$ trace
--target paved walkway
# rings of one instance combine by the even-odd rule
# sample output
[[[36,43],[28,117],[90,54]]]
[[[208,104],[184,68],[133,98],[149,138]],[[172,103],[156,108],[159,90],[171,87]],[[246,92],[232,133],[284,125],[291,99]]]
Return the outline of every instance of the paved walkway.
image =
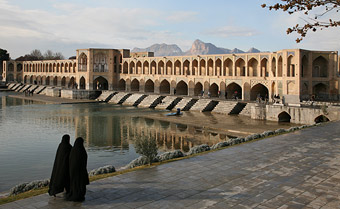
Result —
[[[334,122],[323,126],[310,128],[292,133],[241,145],[187,159],[129,173],[93,182],[87,188],[86,200],[82,203],[76,203],[64,201],[61,195],[54,198],[45,194],[0,206],[0,208],[143,208],[151,209],[156,208],[268,208],[340,208],[340,122]]]

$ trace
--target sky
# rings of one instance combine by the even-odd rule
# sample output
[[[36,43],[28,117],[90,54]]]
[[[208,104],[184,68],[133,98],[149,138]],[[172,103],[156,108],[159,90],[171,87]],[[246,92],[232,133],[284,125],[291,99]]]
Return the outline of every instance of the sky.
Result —
[[[184,51],[189,50],[194,40],[199,39],[204,42],[211,43],[219,47],[231,49],[236,48],[246,51],[252,47],[256,48],[262,51],[277,51],[283,49],[291,49],[300,48],[314,50],[340,50],[340,44],[339,37],[340,27],[316,32],[309,33],[302,43],[296,44],[295,39],[299,37],[296,33],[288,35],[286,33],[287,28],[303,22],[304,17],[300,14],[292,15],[282,12],[268,10],[261,7],[263,3],[272,4],[278,1],[270,0],[165,0],[60,0],[0,0],[0,48],[5,49],[9,52],[12,59],[30,53],[33,49],[38,49],[44,52],[49,49],[55,52],[60,52],[67,58],[76,54],[76,49],[91,48],[100,48],[131,49],[135,47],[144,48],[156,43],[176,44]],[[327,14],[326,18],[340,16],[337,14]]]

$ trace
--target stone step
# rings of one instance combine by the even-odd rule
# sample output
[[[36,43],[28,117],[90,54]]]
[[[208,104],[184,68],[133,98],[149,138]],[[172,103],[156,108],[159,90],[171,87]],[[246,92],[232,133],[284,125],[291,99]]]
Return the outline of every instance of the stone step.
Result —
[[[183,99],[179,102],[178,103],[174,108],[176,109],[179,108],[182,110],[185,109],[183,108],[187,106],[186,105],[193,99],[189,97],[183,97]]]
[[[250,116],[251,116],[251,107],[255,105],[255,103],[248,103],[239,114],[241,115]]]
[[[27,90],[32,91],[33,91],[34,94],[35,90],[40,86],[36,85],[32,85],[32,86],[27,89]]]
[[[19,90],[17,89],[24,87],[22,86],[26,86],[25,85],[18,83],[20,84],[15,85],[12,89],[15,91]]]
[[[16,90],[16,91],[20,92],[24,92],[24,91],[29,89],[31,86],[32,85],[24,85],[23,87]]]
[[[108,102],[109,103],[118,104],[122,104],[130,95],[131,97],[131,93],[119,92],[113,96]]]
[[[237,102],[235,101],[220,101],[218,105],[211,111],[214,113],[225,114],[229,114],[234,107],[236,106]]]
[[[44,94],[42,93],[46,88],[46,86],[39,86],[35,91],[36,94]]]
[[[12,83],[8,85],[8,89],[12,89],[14,86],[19,85],[15,83]]]
[[[100,101],[104,101],[106,102],[110,100],[115,92],[111,91],[102,91],[102,94],[95,100]]]
[[[158,95],[150,95],[146,97],[138,106],[139,107],[145,107],[150,108],[153,103],[161,96]]]
[[[138,106],[139,104],[142,100],[138,101],[140,99],[142,98],[140,97],[144,97],[141,99],[144,99],[146,95],[138,93],[135,93],[133,94],[127,99],[126,100],[123,104],[126,105]]]
[[[208,105],[212,100],[210,99],[199,99],[191,108],[190,110],[193,111],[198,111],[202,112]]]
[[[163,98],[162,102],[155,107],[157,109],[166,109],[170,110],[173,109],[174,106],[178,104],[177,103],[182,99],[181,97],[179,101],[177,98],[179,97],[173,96],[165,96],[167,97]],[[172,104],[174,103],[176,99],[178,100],[176,104]]]
[[[241,112],[242,112],[245,107],[246,107],[247,103],[242,102],[238,102],[235,106],[231,111],[229,114],[232,115],[237,115]]]

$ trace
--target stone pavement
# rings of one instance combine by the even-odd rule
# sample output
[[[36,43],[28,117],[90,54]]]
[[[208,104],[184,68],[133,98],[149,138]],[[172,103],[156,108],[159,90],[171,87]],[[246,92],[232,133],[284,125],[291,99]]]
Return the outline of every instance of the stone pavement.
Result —
[[[340,208],[340,122],[333,122],[322,126],[309,128],[291,133],[244,144],[186,159],[124,174],[93,182],[87,187],[86,200],[82,203],[76,203],[64,201],[61,195],[54,198],[45,194],[0,206],[0,208],[117,208],[195,208],[322,208]]]

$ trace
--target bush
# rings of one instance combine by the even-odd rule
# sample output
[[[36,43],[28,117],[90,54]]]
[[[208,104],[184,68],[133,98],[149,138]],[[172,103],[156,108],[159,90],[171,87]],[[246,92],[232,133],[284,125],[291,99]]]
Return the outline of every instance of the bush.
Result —
[[[156,156],[157,156],[158,152],[157,144],[155,139],[150,137],[144,136],[142,136],[142,137],[136,140],[135,143],[135,147],[136,153],[137,153],[146,157],[148,164],[151,165],[151,164]]]

